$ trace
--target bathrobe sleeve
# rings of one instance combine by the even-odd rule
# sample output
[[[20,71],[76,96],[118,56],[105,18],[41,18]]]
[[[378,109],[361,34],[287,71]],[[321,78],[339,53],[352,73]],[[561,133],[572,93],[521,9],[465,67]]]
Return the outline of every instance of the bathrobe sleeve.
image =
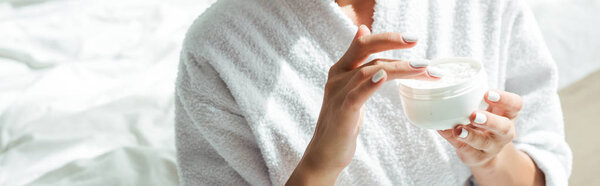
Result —
[[[271,185],[266,167],[254,137],[245,119],[241,114],[237,104],[219,75],[206,60],[199,60],[184,49],[181,55],[178,78],[176,84],[175,106],[176,122],[176,141],[180,180],[183,185]]]
[[[515,9],[516,13],[513,17],[513,23],[507,35],[506,56],[506,73],[505,90],[521,96],[524,104],[521,112],[515,123],[516,135],[514,142],[517,148],[527,153],[544,173],[547,185],[568,185],[568,179],[570,175],[572,163],[572,153],[565,140],[564,125],[560,103],[557,91],[557,82],[558,76],[556,66],[543,40],[541,33],[531,12],[521,1],[516,1],[518,5]]]

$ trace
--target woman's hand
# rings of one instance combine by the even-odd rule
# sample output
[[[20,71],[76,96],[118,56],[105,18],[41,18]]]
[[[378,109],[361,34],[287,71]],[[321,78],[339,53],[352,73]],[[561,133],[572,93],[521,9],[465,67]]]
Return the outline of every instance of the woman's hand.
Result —
[[[407,38],[397,33],[371,34],[368,28],[362,24],[354,38],[350,47],[341,59],[329,69],[328,79],[325,87],[323,103],[314,135],[306,150],[302,159],[288,181],[287,185],[333,185],[340,171],[348,165],[352,159],[356,148],[356,140],[362,123],[363,111],[362,106],[376,90],[387,80],[403,78],[436,79],[427,72],[428,61],[423,60],[410,62],[406,61],[383,59],[378,59],[362,64],[371,54],[388,50],[410,48],[416,45],[416,40],[412,38]]]
[[[489,91],[484,97],[489,106],[487,111],[476,111],[472,113],[470,119],[472,124],[466,125],[457,125],[454,129],[450,129],[438,132],[456,148],[458,155],[465,164],[470,167],[480,167],[484,166],[498,155],[505,146],[511,142],[515,135],[514,122],[520,111],[522,106],[522,101],[519,95],[502,91]]]
[[[543,174],[535,165],[529,156],[516,148],[512,143],[515,133],[514,122],[518,115],[522,107],[522,100],[520,96],[513,93],[501,91],[489,91],[484,97],[489,106],[486,111],[477,111],[473,112],[470,118],[471,122],[469,125],[459,125],[452,129],[437,132],[455,147],[458,155],[462,162],[469,166],[477,182],[481,185],[543,185],[544,181]]]

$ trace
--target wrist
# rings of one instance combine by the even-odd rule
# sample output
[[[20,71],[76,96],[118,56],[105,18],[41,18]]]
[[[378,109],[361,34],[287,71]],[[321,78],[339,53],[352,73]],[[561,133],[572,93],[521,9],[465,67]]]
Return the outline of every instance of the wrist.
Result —
[[[489,175],[494,173],[497,169],[499,163],[498,162],[498,155],[494,157],[493,157],[485,162],[477,165],[469,166],[471,172],[476,173]]]
[[[482,174],[494,174],[500,170],[498,169],[501,169],[504,159],[506,159],[507,154],[511,153],[517,149],[511,143],[506,144],[499,153],[482,163],[473,166],[469,166],[472,172],[476,172]]]
[[[288,181],[285,185],[334,185],[337,178],[339,174],[343,169],[329,168],[324,167],[317,164],[313,161],[310,160],[310,158],[304,157],[293,172]]]
[[[481,185],[544,185],[545,180],[543,173],[537,167],[531,158],[525,153],[519,150],[511,142],[503,148],[501,152],[487,162],[477,166],[470,166],[471,171],[476,181]]]

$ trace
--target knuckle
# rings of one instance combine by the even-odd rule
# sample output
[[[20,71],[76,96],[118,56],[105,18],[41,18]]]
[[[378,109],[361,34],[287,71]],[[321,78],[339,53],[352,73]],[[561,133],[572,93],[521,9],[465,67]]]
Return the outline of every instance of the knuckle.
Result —
[[[355,104],[357,99],[357,93],[353,91],[351,91],[346,94],[344,98],[344,102],[345,106],[351,106]]]
[[[393,72],[398,73],[400,73],[404,71],[405,67],[405,62],[401,62],[403,61],[399,62],[394,62],[392,66],[393,70]]]
[[[337,69],[335,64],[331,66],[328,71],[328,75],[331,76],[334,74],[335,74],[336,70]]]
[[[503,117],[502,116],[503,120],[502,118],[504,125],[503,124],[500,130],[503,135],[506,135],[511,131],[512,127],[512,121],[507,118]]]
[[[476,156],[476,161],[479,162],[483,162],[489,159],[490,158],[490,154],[483,152],[479,153]]]
[[[516,135],[514,128],[511,128],[506,135],[511,142],[515,137]]]
[[[385,38],[390,41],[394,42],[398,42],[402,41],[402,36],[400,34],[392,32],[388,32],[387,34],[386,32]]]
[[[369,78],[370,74],[368,70],[369,69],[364,68],[360,68],[362,69],[358,70],[358,72],[357,72],[359,77],[361,78],[359,79],[365,79]]]
[[[513,99],[511,100],[513,100],[510,104],[512,110],[516,111],[520,111],[523,107],[523,101],[521,97],[521,96],[518,95],[513,93],[510,93],[510,94]]]
[[[459,159],[460,157],[461,162],[468,162],[471,163],[472,161],[472,160],[469,155],[468,153],[465,153],[461,151],[462,152],[457,153],[459,154]],[[466,164],[468,163],[464,163]]]
[[[355,45],[358,49],[362,49],[365,48],[368,43],[367,37],[361,37],[357,38],[357,39],[355,43]]]
[[[510,118],[514,119],[518,117],[519,113],[520,112],[509,112],[505,114],[508,118]]]
[[[464,143],[460,143],[459,145],[458,143],[457,149],[460,151],[464,151],[468,150],[469,146],[468,144]]]
[[[520,111],[523,107],[523,103],[520,97],[519,98],[515,105],[515,109],[516,111]]]
[[[515,116],[519,113],[522,108],[523,107],[521,103],[514,101],[516,102],[514,102],[508,107],[509,112],[511,112],[511,116]]]
[[[483,138],[480,143],[481,148],[484,149],[491,149],[493,145],[492,139],[491,141],[489,138]]]

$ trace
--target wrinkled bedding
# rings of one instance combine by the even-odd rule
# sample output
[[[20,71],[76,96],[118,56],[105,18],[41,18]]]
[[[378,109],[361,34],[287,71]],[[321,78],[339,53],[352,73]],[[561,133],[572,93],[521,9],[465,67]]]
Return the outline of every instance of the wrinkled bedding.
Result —
[[[62,1],[0,3],[0,185],[177,185],[178,181],[174,152],[173,111],[173,92],[180,47],[187,28],[200,13],[210,5],[211,1],[200,1],[120,0],[64,0]]]
[[[198,15],[215,0],[198,1],[186,0],[163,1],[157,0],[63,0],[45,1],[41,0],[13,1],[0,0],[0,185],[178,185],[175,158],[173,124],[173,92],[180,47],[187,28]],[[594,24],[599,16],[600,2],[596,0],[587,0],[555,1],[531,1],[549,47],[557,62],[561,76],[561,87],[568,85],[600,67],[600,37],[595,36],[600,30],[600,25]]]

